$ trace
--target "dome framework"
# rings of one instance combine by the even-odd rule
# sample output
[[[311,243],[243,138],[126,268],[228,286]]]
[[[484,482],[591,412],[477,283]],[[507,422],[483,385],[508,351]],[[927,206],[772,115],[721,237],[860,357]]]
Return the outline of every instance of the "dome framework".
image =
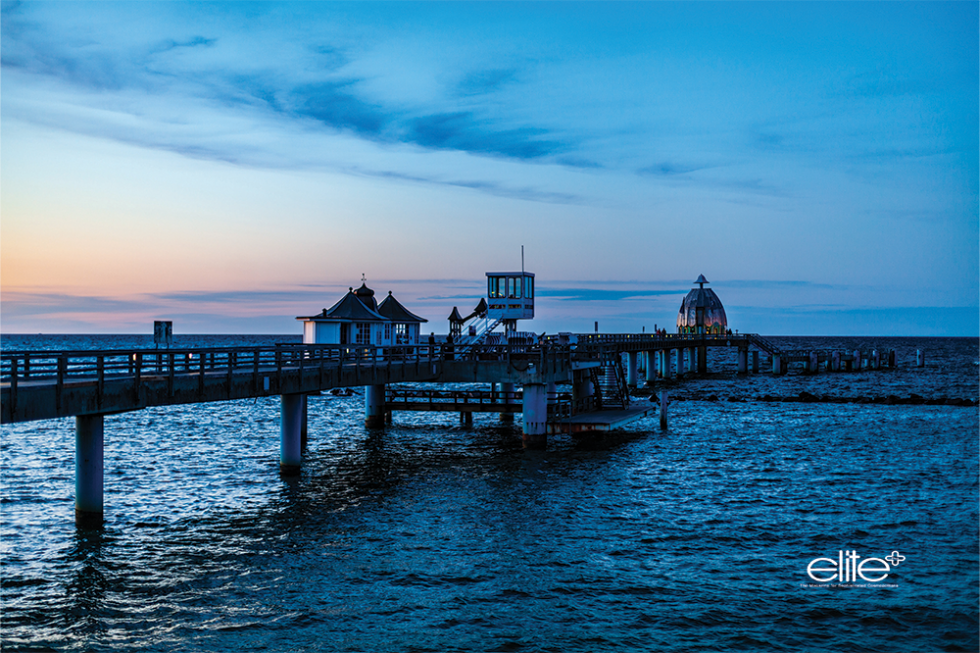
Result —
[[[691,290],[682,301],[677,320],[678,333],[691,333],[724,334],[727,329],[727,317],[721,301],[713,290],[704,288],[704,284],[709,283],[702,274],[696,281],[700,287]]]

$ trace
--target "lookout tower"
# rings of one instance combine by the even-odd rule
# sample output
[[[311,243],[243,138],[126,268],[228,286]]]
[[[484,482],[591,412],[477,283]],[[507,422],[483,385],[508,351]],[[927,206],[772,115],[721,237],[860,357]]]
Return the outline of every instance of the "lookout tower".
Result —
[[[505,330],[510,331],[516,330],[516,321],[520,319],[532,319],[534,315],[534,274],[529,272],[487,272],[488,288],[486,301],[488,308],[488,318],[493,321],[498,320],[504,324]]]
[[[682,301],[677,320],[678,333],[724,334],[727,328],[727,318],[723,305],[714,291],[703,287],[709,282],[700,274],[696,282],[699,287],[690,291]]]

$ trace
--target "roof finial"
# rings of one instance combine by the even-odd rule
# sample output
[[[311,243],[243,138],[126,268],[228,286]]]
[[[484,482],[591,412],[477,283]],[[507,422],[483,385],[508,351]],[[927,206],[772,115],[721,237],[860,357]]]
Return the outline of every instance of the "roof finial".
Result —
[[[362,271],[362,283],[365,283],[366,285],[366,277],[364,273]]]
[[[696,283],[698,283],[700,288],[703,289],[703,285],[710,282],[705,278],[703,274],[701,274],[696,281]]]

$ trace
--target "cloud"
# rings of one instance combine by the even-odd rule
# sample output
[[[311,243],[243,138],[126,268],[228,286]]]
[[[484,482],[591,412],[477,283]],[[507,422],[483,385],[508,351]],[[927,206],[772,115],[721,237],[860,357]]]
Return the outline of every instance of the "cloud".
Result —
[[[507,83],[515,80],[517,75],[516,69],[492,69],[472,72],[466,75],[456,86],[456,92],[463,96],[484,95],[497,90]]]
[[[684,175],[701,170],[708,169],[717,166],[707,165],[701,165],[681,164],[668,161],[664,161],[638,170],[638,174],[669,177]]]
[[[351,91],[355,83],[354,79],[341,82],[322,82],[297,87],[290,92],[294,107],[293,111],[296,115],[312,118],[332,128],[347,130],[372,138],[379,138],[392,118],[380,108],[357,98]]]
[[[492,195],[528,201],[561,204],[579,205],[587,203],[585,198],[576,194],[540,190],[528,187],[514,187],[496,182],[477,180],[455,180],[390,171],[379,171],[356,168],[357,173],[369,176],[389,178],[428,184],[466,188],[481,191]]]
[[[403,140],[432,149],[455,150],[487,155],[500,156],[525,160],[538,159],[561,151],[564,146],[556,141],[539,138],[547,133],[545,129],[527,127],[518,129],[496,130],[487,126],[484,121],[477,119],[472,112],[453,112],[432,114],[409,119]]]
[[[274,43],[288,35],[273,33],[273,48],[285,52],[281,58],[258,50],[245,57],[236,50],[241,43],[218,21],[210,34],[191,32],[185,36],[160,37],[158,32],[181,32],[181,18],[171,24],[161,18],[154,37],[104,30],[94,42],[88,35],[65,37],[64,25],[47,13],[6,3],[3,8],[2,68],[21,73],[4,89],[13,102],[5,102],[6,116],[140,147],[163,150],[198,159],[275,168],[320,168],[466,188],[492,195],[537,202],[580,204],[583,198],[570,193],[510,185],[489,179],[446,179],[406,172],[373,170],[331,161],[333,149],[295,151],[291,136],[313,130],[330,139],[337,131],[380,145],[403,144],[430,151],[445,151],[522,162],[547,161],[570,167],[597,167],[595,163],[569,153],[575,144],[567,138],[558,139],[542,124],[505,125],[482,110],[438,110],[446,104],[434,98],[427,106],[404,106],[369,97],[362,88],[370,73],[339,76],[340,69],[358,64],[359,57],[348,48],[328,43]],[[493,68],[466,73],[454,88],[458,95],[478,97],[517,81],[517,68]],[[249,133],[282,134],[287,138],[248,139]]]

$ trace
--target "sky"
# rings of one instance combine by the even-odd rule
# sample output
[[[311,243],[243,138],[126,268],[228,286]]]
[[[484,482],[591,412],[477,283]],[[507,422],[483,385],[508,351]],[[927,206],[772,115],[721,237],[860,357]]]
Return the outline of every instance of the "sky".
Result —
[[[766,3],[357,3],[3,2],[0,22],[0,330],[4,333],[151,333],[153,320],[170,319],[179,333],[302,333],[296,318],[331,306],[363,278],[381,296],[389,292],[442,333],[453,305],[466,315],[485,292],[485,272],[521,269],[536,273],[536,317],[525,330],[631,332],[674,327],[681,300],[702,273],[725,305],[730,328],[770,335],[980,335],[979,3]]]

